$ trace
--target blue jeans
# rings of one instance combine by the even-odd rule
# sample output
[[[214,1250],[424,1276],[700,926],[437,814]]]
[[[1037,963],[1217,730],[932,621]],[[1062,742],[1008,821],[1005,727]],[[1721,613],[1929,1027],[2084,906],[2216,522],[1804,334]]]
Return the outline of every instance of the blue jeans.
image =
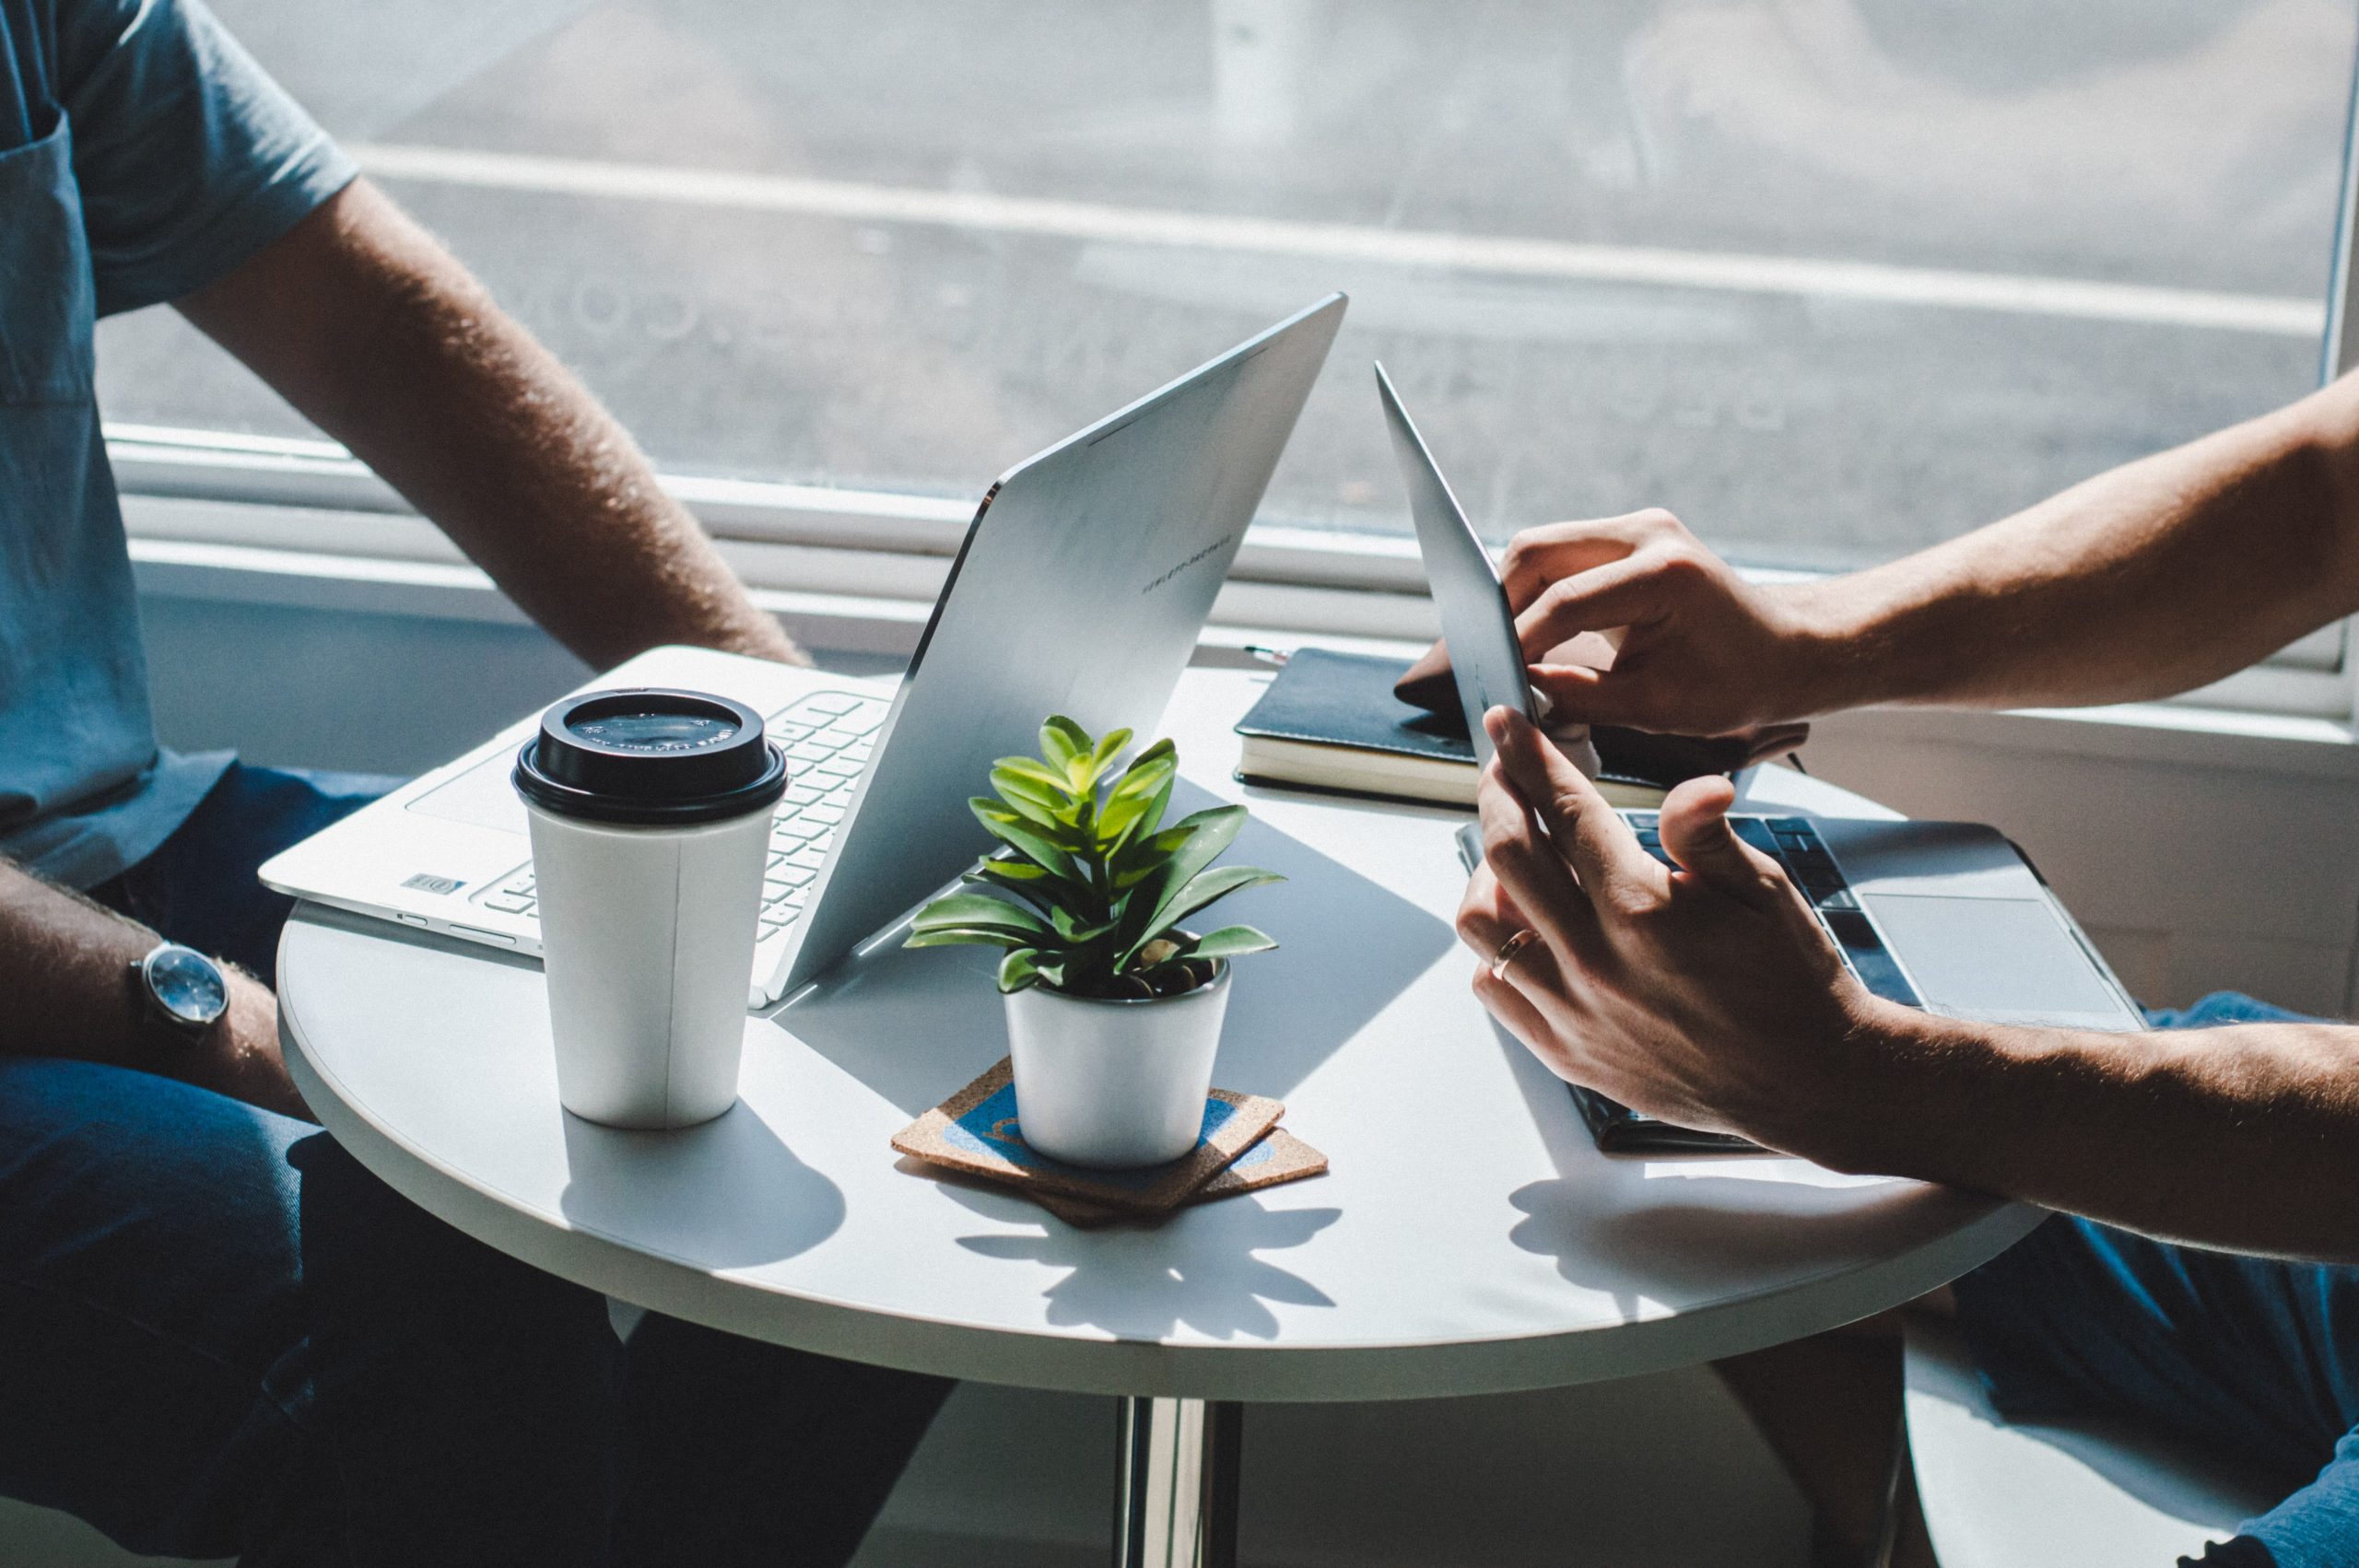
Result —
[[[78,1062],[0,1056],[0,1492],[77,1514],[133,1550],[278,1565],[366,1566],[840,1563],[852,1554],[949,1385],[764,1345],[649,1315],[625,1347],[611,1331],[603,1299],[477,1244],[392,1193],[316,1129],[160,1077]],[[261,859],[366,802],[373,783],[235,767],[162,850],[93,895],[266,977],[287,906],[252,881]]]
[[[2040,1420],[2097,1414],[2127,1416],[2234,1460],[2286,1491],[2285,1500],[2207,1554],[2206,1562],[2268,1568],[2325,1568],[2359,1563],[2359,1268],[2274,1261],[2166,1244],[2082,1219],[2058,1215],[1991,1263],[1955,1282],[1959,1320],[1996,1407],[2013,1420]],[[2182,1011],[2150,1013],[2154,1027],[2182,1029],[2252,1022],[2314,1022],[2235,993],[2216,993]]]

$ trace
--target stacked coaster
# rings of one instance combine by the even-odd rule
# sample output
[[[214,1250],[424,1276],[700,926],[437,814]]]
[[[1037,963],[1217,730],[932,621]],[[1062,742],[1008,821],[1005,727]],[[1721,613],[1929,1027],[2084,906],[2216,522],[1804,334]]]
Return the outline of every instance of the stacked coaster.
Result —
[[[1121,1220],[1157,1219],[1176,1209],[1319,1175],[1327,1170],[1326,1157],[1277,1127],[1285,1107],[1276,1100],[1215,1088],[1207,1099],[1203,1127],[1194,1151],[1168,1164],[1131,1171],[1100,1171],[1062,1164],[1033,1150],[1022,1141],[1010,1062],[1004,1059],[892,1139],[893,1148],[926,1166],[925,1175],[953,1174],[1025,1195],[1069,1223],[1088,1228]]]

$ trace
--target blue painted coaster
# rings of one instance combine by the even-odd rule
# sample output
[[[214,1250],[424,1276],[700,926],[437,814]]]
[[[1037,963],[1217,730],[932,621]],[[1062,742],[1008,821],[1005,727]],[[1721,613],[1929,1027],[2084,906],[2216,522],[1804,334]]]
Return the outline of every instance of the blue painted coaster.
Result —
[[[1159,1213],[1178,1206],[1261,1140],[1283,1115],[1284,1106],[1276,1100],[1216,1089],[1206,1098],[1204,1124],[1194,1150],[1171,1164],[1129,1171],[1101,1171],[1064,1164],[1033,1150],[1022,1141],[1010,1062],[1005,1059],[893,1138],[892,1146],[904,1154],[1021,1189],[1035,1188],[1129,1213]]]

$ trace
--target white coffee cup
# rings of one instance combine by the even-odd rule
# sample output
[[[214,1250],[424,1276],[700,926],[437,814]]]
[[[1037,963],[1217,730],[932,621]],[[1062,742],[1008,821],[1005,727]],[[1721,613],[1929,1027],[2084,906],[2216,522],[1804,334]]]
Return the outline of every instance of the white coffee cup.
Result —
[[[656,689],[594,692],[556,705],[520,753],[512,779],[527,809],[560,1103],[575,1115],[611,1126],[649,1129],[686,1128],[719,1116],[734,1104],[771,814],[785,788],[785,760],[750,708],[710,694]]]

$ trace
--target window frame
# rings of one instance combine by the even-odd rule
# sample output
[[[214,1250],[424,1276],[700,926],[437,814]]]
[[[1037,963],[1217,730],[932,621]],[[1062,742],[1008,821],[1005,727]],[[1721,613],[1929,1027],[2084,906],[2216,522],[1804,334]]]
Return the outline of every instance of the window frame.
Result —
[[[231,505],[126,511],[134,539],[356,559],[464,565],[458,550],[366,466],[334,442],[109,423],[105,435],[119,489],[127,497]],[[710,532],[734,568],[757,593],[844,597],[893,604],[888,619],[921,624],[974,514],[971,499],[667,474],[659,480]],[[1215,646],[1240,646],[1238,636],[1343,638],[1380,646],[1422,646],[1438,631],[1413,538],[1258,522],[1250,528],[1204,640]],[[2359,711],[2346,622],[2334,623],[2259,664],[2171,702],[2201,708],[2350,721]],[[1817,574],[1756,568],[1746,574],[1758,581],[1804,580]]]
[[[130,508],[135,556],[197,561],[189,549],[242,550],[252,570],[266,552],[352,561],[411,562],[471,572],[457,551],[366,466],[333,442],[109,422],[104,433],[118,487],[126,497],[236,504],[173,512]],[[974,502],[959,497],[665,474],[660,482],[698,519],[757,595],[774,602],[831,597],[871,603],[882,622],[921,625],[973,515]],[[1241,636],[1304,637],[1383,649],[1423,646],[1438,630],[1412,538],[1256,522],[1249,530],[1203,642],[1242,648]],[[2170,709],[2210,711],[2227,731],[2280,717],[2296,729],[2323,720],[2348,741],[2359,718],[2359,659],[2352,658],[2352,617],[2331,624],[2251,667],[2165,703],[2103,710],[2133,724],[2142,709],[2165,731],[2181,725]],[[2353,264],[2359,221],[2359,58],[2350,77],[2338,208],[2320,350],[2321,386],[2359,364],[2359,272]],[[1796,579],[1823,574],[1755,570],[1756,580]]]

